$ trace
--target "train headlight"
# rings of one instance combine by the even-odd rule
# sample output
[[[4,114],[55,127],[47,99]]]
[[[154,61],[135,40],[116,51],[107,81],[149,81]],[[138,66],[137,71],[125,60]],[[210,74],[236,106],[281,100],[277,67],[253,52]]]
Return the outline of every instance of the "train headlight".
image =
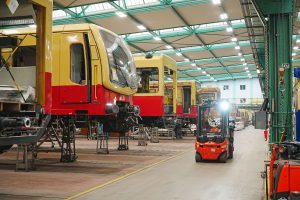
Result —
[[[119,113],[119,107],[116,105],[110,104],[112,103],[107,103],[105,107],[105,110],[107,114],[115,114]]]

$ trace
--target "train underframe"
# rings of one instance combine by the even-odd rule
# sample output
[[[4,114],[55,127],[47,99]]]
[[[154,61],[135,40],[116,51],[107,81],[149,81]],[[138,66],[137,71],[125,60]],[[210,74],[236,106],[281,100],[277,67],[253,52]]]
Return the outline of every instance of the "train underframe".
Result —
[[[139,111],[137,107],[127,104],[122,104],[119,108],[118,114],[114,115],[102,116],[92,115],[94,116],[86,115],[48,115],[41,113],[32,112],[20,113],[1,113],[0,122],[0,154],[10,149],[15,144],[19,145],[24,144],[28,145],[30,150],[34,151],[36,157],[39,148],[43,142],[50,140],[53,144],[54,139],[58,144],[61,151],[61,155],[60,162],[72,162],[76,160],[77,156],[76,157],[75,138],[76,128],[83,127],[90,123],[95,123],[103,124],[103,132],[119,132],[121,137],[125,137],[125,135],[132,127],[137,125],[139,116]],[[119,150],[127,150],[128,146],[123,147]]]

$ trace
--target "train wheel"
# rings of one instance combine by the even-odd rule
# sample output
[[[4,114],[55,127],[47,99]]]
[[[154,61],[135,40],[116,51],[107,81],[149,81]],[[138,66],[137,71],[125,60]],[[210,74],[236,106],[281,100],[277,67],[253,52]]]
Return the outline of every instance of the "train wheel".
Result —
[[[197,162],[201,162],[202,160],[202,159],[201,155],[197,152],[195,154],[195,161]]]

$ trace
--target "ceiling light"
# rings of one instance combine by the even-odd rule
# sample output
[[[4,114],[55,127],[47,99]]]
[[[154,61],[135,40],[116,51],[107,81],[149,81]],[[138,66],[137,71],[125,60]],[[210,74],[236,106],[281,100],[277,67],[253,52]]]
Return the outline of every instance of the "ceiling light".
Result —
[[[120,17],[123,18],[127,16],[124,12],[119,11],[118,10],[115,14]]]
[[[201,72],[204,74],[206,74],[206,71]]]
[[[238,38],[235,37],[231,38],[232,43],[233,42],[236,42],[238,40],[236,39]]]
[[[248,67],[245,67],[245,70],[248,70]]]
[[[293,49],[296,50],[300,48],[298,46],[294,46]]]
[[[211,80],[214,80],[213,76],[212,78],[211,76]]]
[[[249,73],[251,71],[248,70],[245,72]]]
[[[244,58],[239,59],[243,62],[244,60],[245,62],[245,58]]]
[[[138,29],[142,30],[146,30],[146,27],[142,25],[137,25]]]
[[[228,32],[232,32],[233,30],[233,28],[231,27],[227,27],[226,30]]]
[[[259,69],[255,70],[258,72],[256,73],[260,73],[260,70]]]
[[[238,49],[236,50],[240,49],[240,46],[235,46],[235,49]]]
[[[173,49],[173,47],[169,45],[164,46],[168,49]]]
[[[228,18],[228,15],[226,13],[222,13],[221,15],[220,13],[220,18],[223,20]]]
[[[292,56],[296,56],[296,53],[292,53]]]
[[[219,0],[212,0],[212,3],[216,5],[222,4],[221,3],[221,1]]]
[[[218,80],[214,79],[215,82],[218,82],[216,81]]]
[[[243,66],[246,66],[247,64],[248,63],[243,63]]]
[[[153,39],[157,41],[160,41],[162,39],[160,37],[156,36],[154,36]]]
[[[182,56],[182,53],[178,52],[175,54],[178,56]]]
[[[183,59],[186,61],[191,61],[187,58]]]
[[[298,39],[297,38],[296,43],[300,43],[300,39]]]
[[[238,56],[242,56],[242,53],[238,53]]]
[[[198,70],[201,70],[201,67],[197,67]]]
[[[205,75],[209,77],[210,77],[210,74]]]
[[[197,64],[193,63],[190,65],[195,67],[196,65]]]

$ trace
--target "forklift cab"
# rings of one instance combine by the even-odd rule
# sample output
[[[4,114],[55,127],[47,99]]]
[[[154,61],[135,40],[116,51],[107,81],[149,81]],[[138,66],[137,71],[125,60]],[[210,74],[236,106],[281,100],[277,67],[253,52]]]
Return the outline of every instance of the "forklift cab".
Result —
[[[222,162],[226,162],[226,160],[233,157],[233,132],[234,128],[233,124],[229,124],[229,116],[230,104],[226,101],[221,101],[219,102],[207,102],[202,105],[198,107],[198,122],[197,137],[195,145],[196,153],[196,162],[199,162],[203,160],[218,160]]]

